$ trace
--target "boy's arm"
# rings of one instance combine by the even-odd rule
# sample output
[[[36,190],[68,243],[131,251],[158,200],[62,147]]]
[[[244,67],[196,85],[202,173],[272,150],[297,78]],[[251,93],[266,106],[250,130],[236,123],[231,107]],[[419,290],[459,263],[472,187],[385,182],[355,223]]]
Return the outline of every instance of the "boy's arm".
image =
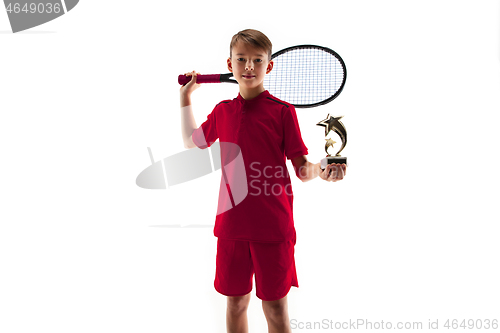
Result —
[[[318,176],[322,179],[328,181],[338,181],[343,179],[346,173],[346,164],[328,164],[324,170],[321,169],[321,163],[314,164],[308,161],[305,155],[294,158],[291,161],[293,165],[297,176],[302,182],[306,182],[312,180]]]
[[[196,83],[196,77],[197,73],[193,71],[192,73],[186,73],[187,76],[193,76],[190,82],[180,88],[180,95],[181,117],[181,129],[184,147],[188,149],[196,147],[192,139],[192,134],[197,128],[195,120],[193,114],[191,103],[191,93],[201,85]]]

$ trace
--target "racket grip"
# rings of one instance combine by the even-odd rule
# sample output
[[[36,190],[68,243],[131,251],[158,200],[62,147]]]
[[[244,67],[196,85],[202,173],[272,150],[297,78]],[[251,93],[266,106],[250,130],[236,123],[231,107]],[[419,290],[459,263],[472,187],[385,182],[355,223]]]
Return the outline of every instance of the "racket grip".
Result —
[[[197,75],[197,83],[220,83],[220,74],[211,74],[209,75]],[[184,85],[188,83],[191,79],[190,75],[189,77],[185,75],[179,75],[178,78],[178,82],[180,85]]]

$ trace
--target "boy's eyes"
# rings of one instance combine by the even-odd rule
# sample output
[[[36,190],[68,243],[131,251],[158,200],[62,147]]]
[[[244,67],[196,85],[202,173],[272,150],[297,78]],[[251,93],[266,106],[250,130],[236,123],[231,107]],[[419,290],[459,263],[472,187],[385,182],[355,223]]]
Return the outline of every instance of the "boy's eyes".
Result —
[[[241,61],[247,61],[243,58],[239,58],[236,60]],[[262,62],[262,59],[255,59],[255,62]]]

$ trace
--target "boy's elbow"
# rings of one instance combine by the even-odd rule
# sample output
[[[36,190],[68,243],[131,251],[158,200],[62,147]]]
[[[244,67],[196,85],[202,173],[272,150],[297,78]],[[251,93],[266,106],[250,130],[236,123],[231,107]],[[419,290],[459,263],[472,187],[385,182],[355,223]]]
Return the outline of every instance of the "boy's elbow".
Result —
[[[188,137],[190,138],[185,139],[184,142],[184,148],[189,149],[191,149],[197,147],[193,140],[192,141],[192,136],[192,135]]]
[[[184,144],[184,148],[189,149],[191,149],[197,147],[194,143],[185,142]]]
[[[301,181],[301,182],[305,183],[303,182],[308,182],[310,179],[306,177],[305,177],[299,173],[298,172],[297,176]]]

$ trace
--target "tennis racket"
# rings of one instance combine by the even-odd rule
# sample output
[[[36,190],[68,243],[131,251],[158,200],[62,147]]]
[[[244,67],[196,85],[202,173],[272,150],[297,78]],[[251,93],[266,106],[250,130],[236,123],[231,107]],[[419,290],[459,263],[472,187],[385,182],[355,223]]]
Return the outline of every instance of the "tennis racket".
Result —
[[[342,92],[346,79],[346,66],[341,57],[334,51],[328,48],[314,45],[301,45],[290,47],[274,53],[271,58],[274,63],[273,70],[264,78],[264,87],[274,96],[293,105],[298,108],[308,108],[326,104],[335,99]],[[238,83],[233,77],[232,72],[227,74],[197,75],[197,83]],[[179,75],[178,80],[179,84],[183,85],[191,81],[191,76]]]

